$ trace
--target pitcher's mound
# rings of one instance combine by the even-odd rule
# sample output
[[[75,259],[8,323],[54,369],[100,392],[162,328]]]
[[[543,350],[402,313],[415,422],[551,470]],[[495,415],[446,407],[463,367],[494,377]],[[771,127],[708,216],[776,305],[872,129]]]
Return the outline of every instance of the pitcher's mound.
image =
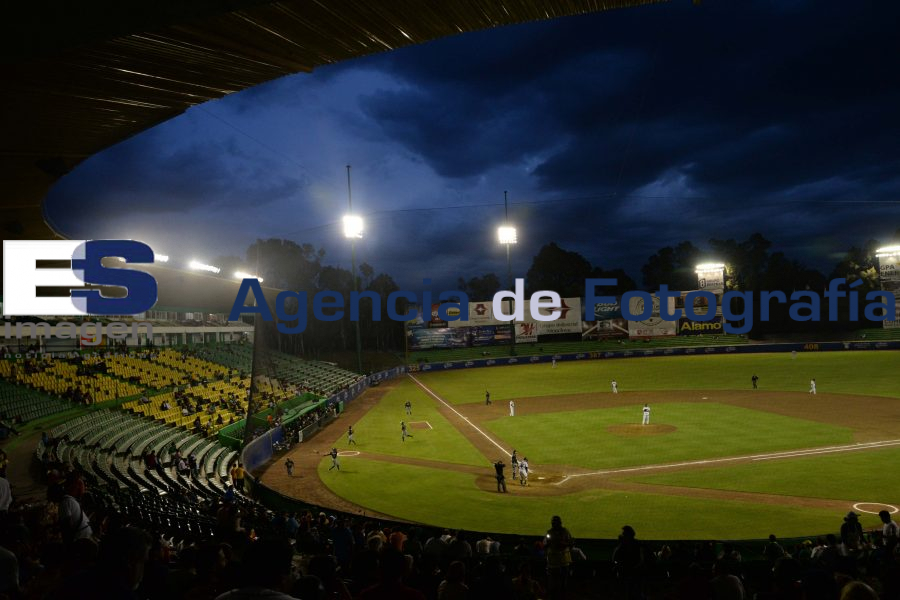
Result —
[[[677,427],[664,424],[651,424],[647,425],[635,424],[623,424],[621,425],[615,425],[607,427],[607,431],[614,434],[625,436],[657,435],[670,433],[676,431]]]

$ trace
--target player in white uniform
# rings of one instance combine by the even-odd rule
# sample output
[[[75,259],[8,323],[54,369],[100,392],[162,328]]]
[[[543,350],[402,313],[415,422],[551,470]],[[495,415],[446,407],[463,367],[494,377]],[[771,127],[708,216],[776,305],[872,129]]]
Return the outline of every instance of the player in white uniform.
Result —
[[[552,368],[555,369],[557,364],[557,360],[554,356],[554,358],[552,358]]]
[[[650,408],[648,404],[645,404],[642,411],[643,415],[642,421],[642,425],[648,425],[650,422]]]
[[[809,393],[815,395],[816,395],[816,380],[811,378],[810,382],[810,386]]]
[[[515,416],[515,402],[511,400],[509,403],[509,409],[510,415],[511,417]]]
[[[527,481],[529,473],[529,465],[527,457],[523,457],[519,464],[519,475],[520,485],[523,486],[527,485]]]
[[[612,393],[617,394],[618,392],[617,386],[617,382],[615,379],[611,381],[611,383]]]

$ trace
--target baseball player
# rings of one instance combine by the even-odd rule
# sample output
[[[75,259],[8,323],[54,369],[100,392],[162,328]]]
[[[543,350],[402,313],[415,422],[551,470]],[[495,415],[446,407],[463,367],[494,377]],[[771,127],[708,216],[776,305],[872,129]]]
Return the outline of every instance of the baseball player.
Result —
[[[517,452],[514,448],[511,458],[512,476],[513,480],[516,480],[519,466],[519,461],[517,456]]]
[[[755,374],[753,374],[751,378],[752,386],[753,389],[758,389],[758,383],[759,377]]]
[[[292,478],[293,474],[294,463],[291,458],[287,458],[285,461],[285,466],[288,476]]]
[[[611,387],[613,395],[618,393],[617,385],[617,382],[615,379],[611,381]]]
[[[492,403],[490,397],[490,392],[486,390],[485,395],[485,404],[487,405],[491,405]]]
[[[816,395],[816,380],[811,378],[810,382],[810,386],[809,393],[815,395]]]
[[[648,425],[650,422],[650,408],[648,404],[645,404],[642,410],[643,417],[642,418],[642,425]]]
[[[356,444],[356,442],[354,438],[354,431],[352,427],[352,425],[348,426],[348,446],[352,444]]]
[[[519,464],[519,478],[521,486],[526,486],[529,473],[529,465],[527,457],[523,457]]]
[[[557,365],[557,360],[554,356],[552,359],[552,368],[555,369]]]
[[[406,437],[413,437],[411,433],[410,435],[407,430],[407,426],[405,422],[401,421],[401,441],[405,442]]]
[[[407,415],[411,415],[412,413],[411,403],[408,399],[405,403],[405,410]]]
[[[339,461],[338,456],[338,451],[336,447],[333,447],[330,453],[329,453],[332,459],[332,464],[329,471],[335,468],[340,469]]]
[[[511,417],[515,416],[515,402],[511,400],[509,403],[509,412]]]

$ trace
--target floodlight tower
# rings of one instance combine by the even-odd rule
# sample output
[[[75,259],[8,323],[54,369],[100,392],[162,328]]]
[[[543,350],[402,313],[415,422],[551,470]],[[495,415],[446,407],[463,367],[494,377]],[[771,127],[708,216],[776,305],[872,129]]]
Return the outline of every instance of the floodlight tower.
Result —
[[[505,223],[497,229],[499,243],[506,246],[508,290],[514,291],[511,269],[511,245],[517,243],[517,229],[509,223],[508,214],[508,192],[504,190]],[[513,320],[510,325],[510,355],[515,355],[515,323]],[[509,314],[512,314],[512,301],[510,298],[509,303]]]
[[[353,291],[359,293],[356,270],[356,265],[355,246],[356,240],[362,238],[364,226],[362,218],[353,214],[352,202],[351,179],[351,166],[347,164],[348,202],[348,214],[343,217],[343,221],[344,237],[351,240],[351,258],[353,287]],[[358,318],[355,323],[356,350],[358,371],[361,375],[363,374],[360,324]]]

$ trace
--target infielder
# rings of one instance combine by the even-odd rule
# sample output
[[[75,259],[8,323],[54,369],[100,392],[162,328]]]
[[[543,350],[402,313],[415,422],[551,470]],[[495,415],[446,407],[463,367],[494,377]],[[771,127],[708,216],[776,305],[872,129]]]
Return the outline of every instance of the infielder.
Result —
[[[527,457],[523,457],[519,464],[519,478],[521,486],[526,486],[529,473],[529,465]]]
[[[617,385],[617,382],[615,379],[611,381],[611,386],[613,395],[618,393]]]
[[[285,466],[288,476],[292,478],[293,474],[294,463],[291,458],[287,458],[285,462]]]
[[[356,444],[356,442],[354,438],[354,432],[351,424],[349,427],[348,425],[348,446],[352,444]]]
[[[514,401],[511,400],[509,403],[509,409],[510,415],[511,417],[515,416],[515,405]]]
[[[811,378],[810,382],[810,386],[809,393],[815,395],[816,395],[816,380]]]
[[[335,468],[340,469],[339,461],[338,456],[338,451],[336,447],[333,447],[330,453],[329,453],[332,458],[332,464],[329,471]]]
[[[513,480],[516,480],[519,466],[519,461],[517,456],[517,452],[514,448],[511,458],[512,476]]]
[[[407,426],[405,422],[401,421],[401,441],[405,442],[406,437],[413,437],[411,433],[410,435],[407,430]]]
[[[412,413],[411,403],[408,399],[404,404],[406,412],[407,415],[411,415]]]
[[[648,404],[645,404],[642,411],[643,415],[642,420],[642,425],[648,425],[650,422],[650,408]]]

